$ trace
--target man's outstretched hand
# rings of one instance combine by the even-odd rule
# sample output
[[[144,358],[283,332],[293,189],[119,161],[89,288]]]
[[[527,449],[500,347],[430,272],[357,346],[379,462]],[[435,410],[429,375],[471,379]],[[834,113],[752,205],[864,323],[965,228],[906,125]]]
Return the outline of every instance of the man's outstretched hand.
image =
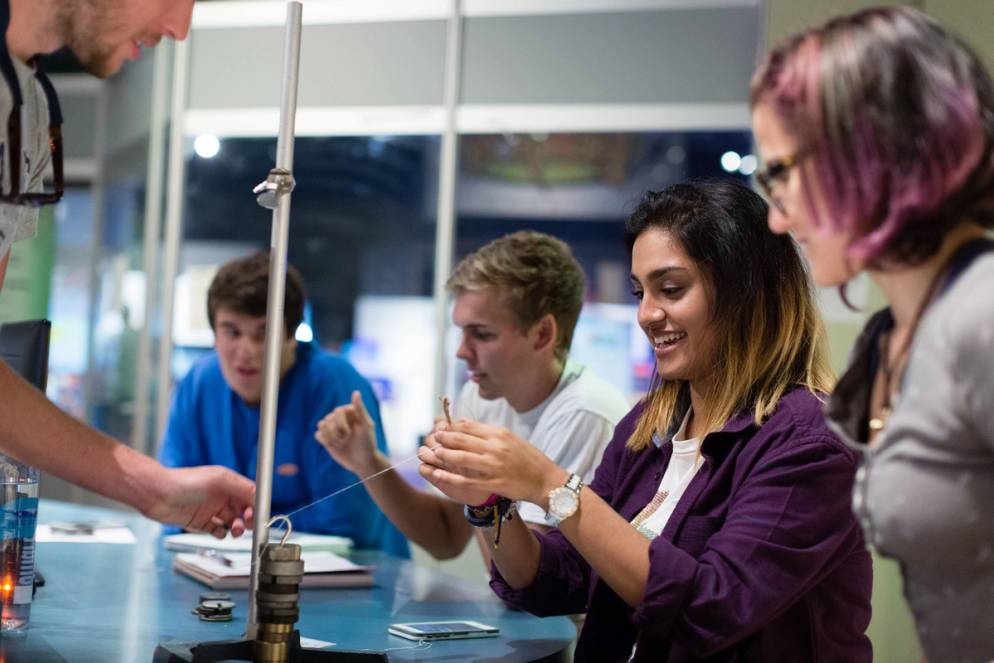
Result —
[[[152,489],[157,498],[149,508],[143,511],[144,516],[166,524],[176,525],[187,530],[207,532],[218,538],[223,538],[229,529],[233,536],[239,536],[252,525],[255,485],[252,481],[226,468],[218,466],[170,469],[163,468]]]

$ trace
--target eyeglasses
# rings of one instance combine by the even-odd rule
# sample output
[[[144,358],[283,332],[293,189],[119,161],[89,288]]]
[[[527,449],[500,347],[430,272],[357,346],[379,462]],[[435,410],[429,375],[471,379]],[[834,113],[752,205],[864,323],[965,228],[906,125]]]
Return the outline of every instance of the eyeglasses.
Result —
[[[782,214],[787,214],[786,209],[782,200],[774,191],[774,185],[781,183],[790,170],[799,163],[799,156],[795,154],[782,159],[770,161],[755,173],[755,179],[768,201]]]
[[[0,202],[16,205],[35,207],[57,203],[64,194],[63,148],[61,127],[63,122],[61,110],[55,90],[47,76],[42,72],[36,60],[30,63],[35,69],[35,76],[46,97],[49,114],[48,141],[53,173],[53,190],[41,192],[21,192],[22,175],[21,170],[23,159],[21,148],[23,99],[18,78],[5,41],[0,38],[0,70],[9,88],[12,108],[7,121],[7,151],[8,155],[10,191],[0,193]],[[9,24],[9,5],[3,1],[0,5],[0,17],[0,29],[4,34]]]

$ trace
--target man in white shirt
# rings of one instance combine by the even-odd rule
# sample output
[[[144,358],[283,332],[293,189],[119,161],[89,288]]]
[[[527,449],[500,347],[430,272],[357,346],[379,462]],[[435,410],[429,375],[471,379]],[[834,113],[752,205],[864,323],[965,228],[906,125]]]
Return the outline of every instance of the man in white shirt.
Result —
[[[7,130],[0,130],[0,287],[6,272],[12,243],[34,236],[38,214],[36,206],[58,201],[61,163],[61,118],[54,93],[37,73],[34,57],[67,46],[91,74],[104,78],[118,72],[126,59],[137,59],[141,46],[153,46],[163,37],[185,39],[190,25],[193,0],[0,0],[0,22],[5,40],[0,44],[0,121]],[[190,529],[207,530],[221,537],[229,527],[236,535],[242,532],[254,498],[254,483],[221,467],[167,469],[152,459],[69,417],[0,361],[0,393],[4,394],[0,411],[0,450],[19,460],[114,499],[127,503],[153,519]],[[45,171],[56,165],[55,192],[41,192]]]
[[[457,357],[466,362],[470,375],[457,400],[454,415],[508,428],[530,441],[561,466],[589,481],[613,432],[614,426],[630,408],[623,394],[569,357],[569,349],[583,300],[584,282],[583,271],[564,242],[540,232],[518,232],[493,241],[459,263],[446,285],[455,297],[453,321],[463,331]],[[440,560],[460,554],[474,531],[463,516],[463,506],[437,494],[416,490],[392,469],[364,484],[385,515],[409,538]],[[360,400],[353,395],[353,403],[335,409],[320,422],[316,436],[336,461],[363,478],[387,469],[391,462],[375,448],[374,430]],[[548,528],[543,510],[533,504],[521,504],[519,514],[531,527],[543,531]]]

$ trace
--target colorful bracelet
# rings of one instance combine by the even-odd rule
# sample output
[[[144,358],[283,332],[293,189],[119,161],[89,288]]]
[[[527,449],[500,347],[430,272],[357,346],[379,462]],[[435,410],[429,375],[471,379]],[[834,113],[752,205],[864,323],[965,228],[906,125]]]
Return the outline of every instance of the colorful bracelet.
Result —
[[[480,528],[493,527],[493,514],[492,509],[488,507],[484,509],[473,507],[469,505],[464,505],[464,515],[466,519],[472,526]]]
[[[497,503],[499,499],[501,499],[499,495],[495,493],[492,493],[485,502],[478,505],[469,505],[471,509],[476,509],[474,510],[480,511],[487,507],[490,507]]]
[[[464,506],[464,516],[472,526],[480,528],[497,528],[494,543],[495,550],[499,545],[502,523],[507,520],[512,520],[517,505],[508,498],[499,497],[492,505],[482,507]]]

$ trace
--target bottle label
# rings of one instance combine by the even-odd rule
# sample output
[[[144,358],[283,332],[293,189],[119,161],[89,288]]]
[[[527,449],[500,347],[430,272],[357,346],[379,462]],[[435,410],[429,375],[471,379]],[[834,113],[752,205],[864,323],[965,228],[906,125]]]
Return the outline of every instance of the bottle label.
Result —
[[[3,518],[0,527],[2,534],[2,577],[0,577],[0,592],[3,598],[3,603],[17,605],[30,603],[32,597],[35,557],[35,537],[38,503],[38,497],[19,496],[3,505]]]
[[[39,501],[37,497],[19,497],[3,505],[3,519],[1,528],[3,541],[18,539],[34,539],[35,534],[38,505]]]

